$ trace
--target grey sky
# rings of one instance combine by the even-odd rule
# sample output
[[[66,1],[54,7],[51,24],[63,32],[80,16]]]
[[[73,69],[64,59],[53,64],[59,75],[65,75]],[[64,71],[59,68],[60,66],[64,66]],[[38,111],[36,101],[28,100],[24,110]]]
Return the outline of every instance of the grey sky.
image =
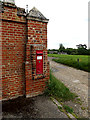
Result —
[[[44,16],[48,18],[49,19],[48,28],[48,48],[52,49],[53,48],[57,49],[59,48],[59,44],[61,43],[66,47],[71,47],[75,48],[77,44],[88,44],[88,0],[15,0],[16,5],[23,8],[26,8],[27,3],[29,7],[29,10],[33,8],[34,6],[44,14]]]

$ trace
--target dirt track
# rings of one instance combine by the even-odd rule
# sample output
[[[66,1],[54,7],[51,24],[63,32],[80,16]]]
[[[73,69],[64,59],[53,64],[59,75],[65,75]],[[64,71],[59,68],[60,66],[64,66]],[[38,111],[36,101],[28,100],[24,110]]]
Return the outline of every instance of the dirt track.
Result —
[[[88,72],[82,71],[83,70],[78,70],[74,68],[70,67],[54,62],[51,57],[48,58],[50,62],[50,67],[53,72],[54,76],[64,83],[70,90],[71,91],[77,94],[83,102],[83,107],[87,108],[88,106]],[[84,111],[85,116],[88,116],[88,112],[86,111]]]

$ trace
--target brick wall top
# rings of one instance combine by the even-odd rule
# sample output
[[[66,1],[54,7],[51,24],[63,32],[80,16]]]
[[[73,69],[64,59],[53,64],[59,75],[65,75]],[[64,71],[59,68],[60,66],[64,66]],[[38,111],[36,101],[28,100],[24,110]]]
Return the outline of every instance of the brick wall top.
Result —
[[[25,9],[17,7],[15,4],[4,2],[2,2],[2,10],[1,8],[2,16],[2,20],[10,20],[20,22],[22,22],[26,23],[26,14]]]
[[[34,7],[29,11],[28,16],[26,13],[24,8],[17,7],[15,4],[10,3],[6,2],[2,2],[2,5],[0,7],[0,13],[2,13],[2,20],[10,20],[20,22],[25,22],[26,24],[26,16],[27,18],[27,19],[37,21],[44,22],[48,23],[49,19],[46,18],[38,9]]]
[[[15,0],[4,0],[2,1],[10,3],[15,4]]]

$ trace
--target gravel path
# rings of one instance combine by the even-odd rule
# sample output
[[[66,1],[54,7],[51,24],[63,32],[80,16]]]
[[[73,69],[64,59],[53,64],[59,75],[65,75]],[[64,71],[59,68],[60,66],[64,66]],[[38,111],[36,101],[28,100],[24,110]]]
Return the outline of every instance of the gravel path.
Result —
[[[87,108],[88,106],[88,72],[82,71],[83,70],[78,70],[74,68],[70,67],[54,62],[51,57],[48,58],[50,62],[50,67],[53,72],[54,76],[64,83],[70,90],[71,91],[77,94],[83,102],[83,107]],[[86,116],[88,116],[88,111],[85,111],[84,116],[88,117]]]

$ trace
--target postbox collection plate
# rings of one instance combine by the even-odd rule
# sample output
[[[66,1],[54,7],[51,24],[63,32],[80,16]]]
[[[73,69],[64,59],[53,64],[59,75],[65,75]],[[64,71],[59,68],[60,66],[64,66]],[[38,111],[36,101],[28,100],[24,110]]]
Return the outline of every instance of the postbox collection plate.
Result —
[[[42,56],[37,56],[37,60],[42,60]]]

